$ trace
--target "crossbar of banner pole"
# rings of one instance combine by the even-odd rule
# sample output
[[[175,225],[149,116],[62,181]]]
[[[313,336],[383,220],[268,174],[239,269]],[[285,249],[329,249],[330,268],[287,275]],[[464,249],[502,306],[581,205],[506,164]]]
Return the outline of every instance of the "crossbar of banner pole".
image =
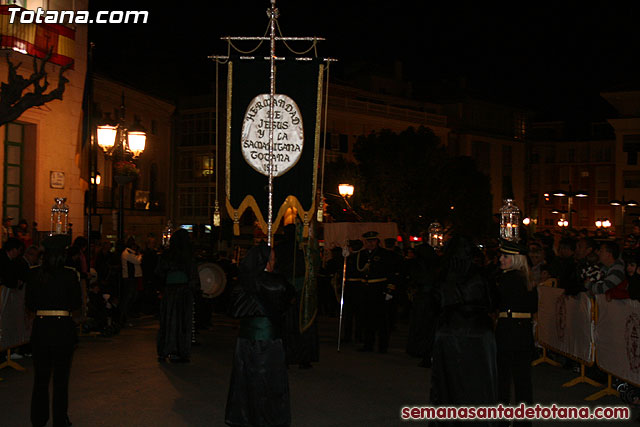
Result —
[[[206,58],[214,60],[225,60],[229,59],[229,55],[211,55]],[[316,59],[312,57],[299,57],[301,58],[296,57],[295,60],[304,61],[308,61]],[[321,60],[324,62],[338,62],[339,60],[335,58],[322,58]],[[252,60],[257,58],[254,56],[241,56],[238,58],[246,60]],[[282,60],[286,59],[286,57],[277,57],[276,60]],[[263,57],[264,60],[270,60],[270,57]]]
[[[275,41],[323,41],[327,39],[320,37],[275,37]],[[221,37],[221,40],[240,40],[240,41],[244,40],[248,41],[263,40],[271,40],[271,37],[252,37],[248,36],[230,37]]]

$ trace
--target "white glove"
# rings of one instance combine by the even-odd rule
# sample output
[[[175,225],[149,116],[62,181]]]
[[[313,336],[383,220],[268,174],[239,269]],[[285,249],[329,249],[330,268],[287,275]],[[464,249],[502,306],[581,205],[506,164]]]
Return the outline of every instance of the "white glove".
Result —
[[[394,297],[391,294],[387,293],[385,295],[385,301],[389,301]]]
[[[349,250],[347,245],[345,245],[342,249],[342,256],[344,257],[348,257],[350,255]]]

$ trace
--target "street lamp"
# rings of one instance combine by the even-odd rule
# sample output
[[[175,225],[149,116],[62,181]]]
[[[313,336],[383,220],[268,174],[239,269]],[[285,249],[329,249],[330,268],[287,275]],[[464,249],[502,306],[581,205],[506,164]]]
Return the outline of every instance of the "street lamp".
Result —
[[[354,186],[350,184],[340,184],[338,185],[339,193],[343,198],[351,197],[353,195],[354,191]]]
[[[350,184],[343,183],[338,185],[338,190],[340,195],[344,201],[348,209],[358,220],[363,220],[353,209],[348,200],[354,193],[354,186]],[[330,194],[329,192],[325,194]]]
[[[101,174],[98,172],[96,172],[95,176],[92,176],[91,179],[91,184],[94,185],[100,185],[101,183]]]
[[[627,201],[623,196],[622,200],[619,200],[615,199],[610,201],[609,204],[616,207],[620,206],[622,209],[622,219],[621,217],[622,225],[621,223],[622,229],[622,234],[624,234],[624,219],[626,211],[627,206],[633,207],[638,206],[638,202],[634,200],[629,200]]]
[[[568,215],[569,213],[568,222],[568,226],[572,226],[572,213],[576,211],[572,210],[573,201],[573,197],[584,198],[588,197],[588,193],[583,191],[572,191],[571,186],[569,186],[569,191],[557,190],[552,193],[554,197],[567,197],[568,205]]]
[[[130,127],[125,126],[125,97],[123,92],[121,97],[120,116],[117,123],[106,123],[97,126],[97,144],[109,158],[115,161],[113,178],[119,187],[119,199],[118,214],[117,235],[120,242],[124,242],[124,185],[133,181],[137,175],[137,170],[134,164],[130,163],[128,159],[136,159],[143,153],[146,143],[146,133],[143,127],[137,122]]]

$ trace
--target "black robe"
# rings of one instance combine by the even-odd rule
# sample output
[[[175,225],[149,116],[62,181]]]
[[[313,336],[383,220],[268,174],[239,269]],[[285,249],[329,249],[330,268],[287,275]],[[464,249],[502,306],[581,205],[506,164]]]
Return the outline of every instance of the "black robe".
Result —
[[[162,359],[168,357],[185,361],[190,360],[193,329],[193,312],[194,290],[198,285],[199,277],[195,265],[195,261],[188,265],[174,265],[166,254],[161,258],[156,269],[156,273],[161,279],[164,284],[160,310],[160,326],[157,339],[157,349],[158,357]]]
[[[473,247],[463,240],[452,241],[451,254],[445,255],[448,260],[446,279],[440,284],[443,312],[439,319],[434,341],[430,401],[435,406],[495,406],[498,401],[498,392],[496,354],[496,344],[490,316],[491,300],[489,286],[480,269],[472,264]],[[490,421],[463,423],[472,426],[490,426],[498,424]],[[446,421],[439,421],[432,424],[440,426],[460,424]]]
[[[291,424],[289,389],[284,347],[282,339],[282,332],[284,328],[284,315],[296,292],[282,275],[263,271],[268,253],[266,247],[259,246],[252,249],[240,266],[240,286],[233,299],[230,315],[242,319],[235,350],[224,423],[231,426],[287,426]]]

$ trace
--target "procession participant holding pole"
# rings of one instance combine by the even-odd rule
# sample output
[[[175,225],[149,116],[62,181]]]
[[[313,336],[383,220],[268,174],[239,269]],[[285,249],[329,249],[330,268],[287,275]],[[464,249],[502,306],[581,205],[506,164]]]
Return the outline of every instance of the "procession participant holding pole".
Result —
[[[386,304],[392,299],[395,286],[389,279],[393,274],[388,251],[380,247],[379,233],[375,231],[370,231],[363,234],[364,244],[363,250],[359,251],[356,257],[356,269],[361,275],[364,291],[363,315],[364,319],[364,346],[358,350],[368,352],[373,351],[376,335],[378,335],[378,350],[381,354],[387,352],[389,341],[389,325],[388,312]]]
[[[301,330],[301,316],[304,308],[304,304],[309,302],[304,299],[304,289],[308,266],[305,260],[305,253],[301,248],[296,239],[296,227],[293,223],[284,227],[284,234],[282,239],[275,247],[276,261],[275,270],[281,274],[292,284],[296,291],[297,304],[289,308],[287,315],[287,330],[284,341],[287,354],[287,364],[297,363],[301,369],[312,368],[311,362],[317,362],[319,358],[317,327],[314,321],[312,326],[305,330]]]
[[[363,245],[361,240],[348,240],[347,244],[348,254],[346,258],[346,272],[344,280],[344,294],[342,310],[342,322],[344,329],[342,336],[342,343],[348,343],[352,341],[354,328],[355,330],[355,342],[363,342],[363,319],[362,313],[363,287],[361,275],[356,267],[357,252],[361,250]],[[338,298],[340,298],[342,289],[338,288]],[[342,287],[342,280],[337,284]],[[342,279],[342,271],[339,278]]]
[[[72,318],[72,312],[82,307],[82,294],[78,272],[71,267],[65,266],[66,248],[71,242],[70,236],[61,234],[46,238],[42,243],[45,249],[42,265],[31,268],[28,278],[25,299],[26,307],[35,314],[31,338],[32,351],[34,363],[34,384],[31,405],[31,421],[33,426],[45,426],[49,418],[49,383],[53,372],[53,427],[71,425],[68,418],[68,386],[73,352],[77,341],[75,324]]]
[[[275,252],[263,243],[253,247],[239,264],[239,287],[234,294],[230,315],[241,319],[239,335],[237,339],[225,416],[225,423],[232,426],[288,426],[291,422],[288,379],[282,335],[285,327],[284,315],[294,297],[295,291],[282,274],[274,273]]]

